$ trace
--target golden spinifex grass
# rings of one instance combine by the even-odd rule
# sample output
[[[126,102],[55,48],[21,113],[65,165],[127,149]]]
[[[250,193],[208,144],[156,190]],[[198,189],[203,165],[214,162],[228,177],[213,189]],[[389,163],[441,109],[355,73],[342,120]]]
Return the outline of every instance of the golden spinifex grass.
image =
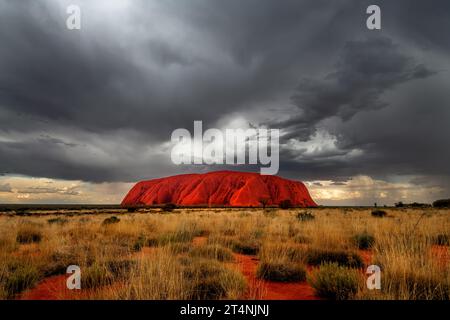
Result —
[[[0,214],[0,299],[16,299],[48,277],[65,274],[66,267],[73,264],[80,266],[82,271],[82,289],[79,299],[220,299],[259,298],[266,288],[254,288],[266,281],[309,281],[318,296],[322,294],[328,298],[338,296],[345,288],[335,287],[349,277],[357,283],[343,296],[348,299],[449,299],[450,291],[449,239],[450,235],[450,209],[386,209],[387,215],[383,217],[372,216],[370,209],[347,208],[343,209],[324,208],[279,210],[272,209],[176,209],[168,214],[154,210],[130,213],[119,210],[110,214],[68,214],[19,216],[9,213]],[[365,285],[365,268],[368,263],[381,266],[381,290],[368,290]],[[259,259],[252,284],[235,259],[235,255],[255,255]],[[205,241],[194,241],[200,237]]]

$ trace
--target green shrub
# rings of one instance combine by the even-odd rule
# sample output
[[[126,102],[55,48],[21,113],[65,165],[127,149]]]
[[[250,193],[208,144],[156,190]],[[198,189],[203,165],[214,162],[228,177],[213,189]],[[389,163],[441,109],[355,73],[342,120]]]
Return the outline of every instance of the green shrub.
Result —
[[[192,249],[189,253],[190,256],[195,257],[207,258],[211,259],[215,259],[219,261],[232,261],[233,259],[232,251],[219,245],[207,245],[205,246],[197,247]]]
[[[344,266],[352,268],[363,268],[364,264],[362,259],[357,253],[338,250],[308,249],[306,253],[306,263],[310,265],[317,266],[326,263],[336,263],[340,266]]]
[[[357,271],[348,269],[340,266],[335,263],[321,265],[319,269],[314,270],[311,275],[307,277],[308,281],[315,291],[318,297],[336,300],[346,300],[352,298],[357,292],[360,286],[361,277]]]
[[[16,237],[16,241],[21,244],[34,243],[40,242],[42,239],[42,232],[35,227],[31,226],[23,226],[18,232]]]
[[[353,238],[353,240],[359,249],[371,249],[375,242],[375,239],[373,235],[366,233],[368,232],[363,232],[363,233],[355,235]]]
[[[375,217],[381,217],[379,218],[387,216],[387,212],[383,210],[373,210],[371,213],[372,216]]]
[[[303,222],[310,221],[315,219],[315,217],[312,213],[308,212],[299,212],[297,215],[297,220],[301,222]]]
[[[120,222],[120,219],[115,216],[111,216],[113,217],[106,218],[102,223],[102,225],[108,225],[115,224]]]
[[[304,267],[298,264],[290,262],[280,263],[282,262],[262,262],[258,265],[257,272],[257,277],[261,279],[274,281],[285,282],[293,282],[304,281],[306,278],[306,271]]]

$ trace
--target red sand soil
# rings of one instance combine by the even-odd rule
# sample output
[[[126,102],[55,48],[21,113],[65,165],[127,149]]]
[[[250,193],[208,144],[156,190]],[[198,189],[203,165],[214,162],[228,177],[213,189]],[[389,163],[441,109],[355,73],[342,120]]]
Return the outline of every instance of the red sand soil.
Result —
[[[362,258],[365,265],[368,266],[372,264],[373,258],[373,254],[372,250],[359,250],[358,252],[359,254]]]
[[[232,253],[238,265],[240,270],[246,279],[249,286],[249,289],[245,298],[256,298],[262,300],[315,300],[319,298],[314,295],[312,287],[307,282],[285,283],[256,279],[256,271],[259,260],[256,256],[245,255],[236,253]],[[194,238],[192,242],[194,246],[201,246],[205,244],[208,237],[200,236]]]
[[[156,251],[160,249],[157,247],[144,247],[135,255],[139,256],[140,255],[151,255],[155,254]]]
[[[98,291],[103,291],[105,292],[119,290],[123,285],[122,281],[96,289],[69,290],[66,285],[66,280],[69,275],[57,275],[46,278],[40,282],[35,287],[21,293],[17,297],[18,300],[88,300],[97,293],[99,297]]]
[[[219,171],[203,174],[190,174],[180,175],[140,182],[133,187],[122,201],[122,206],[151,205],[170,203],[178,205],[217,205],[242,207],[261,206],[260,199],[267,199],[267,205],[277,205],[284,200],[289,200],[293,206],[317,206],[311,197],[306,187],[302,182],[285,179],[276,176],[262,175],[255,173],[251,173],[227,171]]]
[[[35,287],[24,292],[19,295],[18,300],[61,300],[82,299],[82,292],[79,290],[68,290],[66,284],[66,280],[69,275],[58,275],[56,276],[52,276],[45,279],[39,283]]]
[[[439,265],[445,268],[446,268],[450,261],[449,247],[441,245],[434,245],[431,247],[431,251],[430,253],[435,260],[437,261]]]
[[[256,271],[258,263],[256,256],[251,256],[240,254],[233,254],[238,264],[241,271],[247,280],[249,287],[250,285],[249,291],[259,291],[260,295],[259,299],[264,300],[318,300],[319,298],[315,296],[312,287],[306,282],[285,283],[270,281],[260,280],[256,278]],[[251,287],[256,285],[261,287],[259,289]]]
[[[91,289],[79,290],[69,290],[66,285],[66,280],[71,275],[56,275],[45,278],[34,287],[23,292],[17,296],[17,299],[22,300],[75,300],[88,299],[93,292]],[[144,257],[144,256],[153,255],[158,248],[152,247],[143,247],[140,251],[132,254],[131,257],[136,259]],[[122,284],[118,283],[101,289],[106,290],[120,286]]]
[[[207,237],[203,236],[197,236],[199,237],[194,237],[192,241],[193,246],[200,246],[205,245],[207,241]]]

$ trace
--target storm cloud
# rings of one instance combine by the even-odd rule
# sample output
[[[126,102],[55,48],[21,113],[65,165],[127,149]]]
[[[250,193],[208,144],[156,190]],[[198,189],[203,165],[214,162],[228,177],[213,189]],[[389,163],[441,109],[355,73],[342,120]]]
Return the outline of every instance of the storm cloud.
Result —
[[[420,180],[432,185],[438,196],[449,194],[450,130],[450,38],[445,35],[450,26],[450,3],[446,1],[376,1],[382,11],[382,30],[369,31],[365,26],[367,1],[289,1],[249,0],[212,1],[202,0],[183,1],[73,0],[14,1],[0,0],[0,173],[95,183],[110,182],[128,182],[179,173],[224,169],[219,166],[176,166],[170,163],[170,133],[177,128],[192,130],[194,120],[202,120],[205,127],[227,127],[237,123],[281,129],[280,175],[311,181],[327,180],[336,187],[342,187],[355,176],[365,176],[388,183]],[[82,11],[82,30],[70,32],[65,26],[68,4],[79,4]],[[232,169],[245,170],[259,169],[243,166]],[[58,187],[53,193],[64,193],[63,187]],[[8,190],[6,182],[0,189]]]

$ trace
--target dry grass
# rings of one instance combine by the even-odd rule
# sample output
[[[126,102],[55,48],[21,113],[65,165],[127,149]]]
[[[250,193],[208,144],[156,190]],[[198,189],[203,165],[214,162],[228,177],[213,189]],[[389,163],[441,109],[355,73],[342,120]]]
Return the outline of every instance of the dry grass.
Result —
[[[68,265],[75,264],[81,267],[83,288],[90,291],[86,298],[103,299],[235,299],[243,297],[248,287],[234,260],[232,251],[258,256],[265,275],[269,272],[288,281],[294,278],[283,276],[293,270],[296,279],[304,279],[303,271],[307,264],[320,266],[325,263],[337,263],[342,266],[330,278],[334,281],[345,277],[346,270],[364,275],[358,250],[369,247],[373,254],[372,262],[382,268],[382,291],[369,291],[359,284],[356,293],[353,285],[347,298],[366,299],[449,299],[450,273],[448,258],[448,244],[450,225],[450,209],[385,209],[387,215],[382,218],[372,216],[370,209],[341,209],[319,208],[308,210],[308,217],[297,209],[282,210],[206,209],[176,209],[172,212],[161,214],[152,211],[145,214],[114,211],[110,214],[25,216],[9,216],[0,213],[0,298],[8,299],[33,286],[45,277],[64,273]],[[206,244],[194,245],[193,239],[200,236],[207,237]],[[103,223],[112,213],[119,219],[113,223]],[[441,253],[447,251],[441,258],[434,251],[438,244]],[[327,280],[328,273],[321,278]]]
[[[362,284],[362,275],[355,271],[338,265],[337,263],[328,263],[321,265],[320,269],[314,270],[308,278],[308,282],[312,285],[319,297],[335,300],[347,300],[355,296]]]

